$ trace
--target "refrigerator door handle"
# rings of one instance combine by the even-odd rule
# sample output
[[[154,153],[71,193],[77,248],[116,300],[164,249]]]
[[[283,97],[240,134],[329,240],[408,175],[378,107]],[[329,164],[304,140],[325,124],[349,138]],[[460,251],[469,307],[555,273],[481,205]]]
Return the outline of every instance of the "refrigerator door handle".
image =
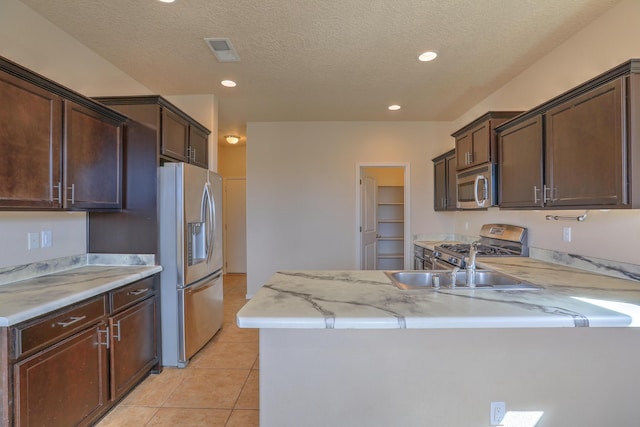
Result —
[[[211,216],[210,217],[211,225],[210,230],[211,228],[210,252],[208,261],[210,262],[213,255],[215,245],[216,237],[218,232],[216,224],[217,224],[216,217],[218,213],[216,212],[215,199],[214,201],[213,191],[210,183],[206,183],[209,189],[209,203]]]
[[[215,231],[214,232],[215,222],[215,209],[213,205],[213,198],[210,184],[207,182],[205,185],[202,203],[203,207],[203,216],[205,220],[206,236],[206,250],[207,262],[210,262],[212,256]]]

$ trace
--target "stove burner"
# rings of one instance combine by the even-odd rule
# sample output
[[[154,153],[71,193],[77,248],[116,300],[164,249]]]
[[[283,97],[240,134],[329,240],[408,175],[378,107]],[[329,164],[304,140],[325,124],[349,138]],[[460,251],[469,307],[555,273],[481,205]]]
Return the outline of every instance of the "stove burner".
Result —
[[[477,256],[503,256],[514,255],[514,253],[507,249],[483,244],[479,244],[478,249]],[[470,249],[470,244],[441,244],[439,247],[448,251],[465,256],[468,256]]]
[[[484,224],[480,233],[480,239],[477,243],[477,256],[486,257],[511,256],[528,256],[528,249],[526,243],[526,229],[521,227],[501,224]],[[442,261],[437,267],[441,267],[443,263],[453,267],[465,268],[471,245],[466,243],[442,243],[434,248],[433,259]]]

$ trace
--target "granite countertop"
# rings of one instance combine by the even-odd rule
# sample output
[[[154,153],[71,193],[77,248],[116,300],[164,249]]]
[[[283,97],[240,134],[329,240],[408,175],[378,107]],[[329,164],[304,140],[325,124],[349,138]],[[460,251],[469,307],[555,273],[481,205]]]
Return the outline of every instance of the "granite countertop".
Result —
[[[154,264],[154,257],[147,255],[81,255],[50,261],[0,269],[0,327],[11,326],[94,296],[160,272],[162,267]]]
[[[244,328],[348,328],[359,329],[408,328],[463,328],[594,327],[640,327],[640,282],[600,274],[526,257],[500,257],[496,258],[478,258],[478,268],[490,268],[542,286],[541,290],[519,291],[459,290],[401,290],[395,287],[382,271],[283,271],[274,275],[237,314],[237,324]]]

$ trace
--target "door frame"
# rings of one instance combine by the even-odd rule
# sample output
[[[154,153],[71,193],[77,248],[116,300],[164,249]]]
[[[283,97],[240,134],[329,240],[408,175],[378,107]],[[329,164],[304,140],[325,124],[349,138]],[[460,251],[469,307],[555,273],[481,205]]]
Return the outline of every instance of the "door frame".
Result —
[[[362,168],[377,168],[392,167],[404,169],[404,269],[411,269],[411,265],[413,257],[410,220],[411,206],[410,193],[410,163],[406,162],[357,162],[355,166],[356,171],[355,175],[356,177],[355,181],[356,225],[355,253],[356,269],[360,270],[362,267],[361,249],[362,245],[362,234],[360,230],[361,224],[361,203],[362,205],[360,186],[360,181],[362,178]]]

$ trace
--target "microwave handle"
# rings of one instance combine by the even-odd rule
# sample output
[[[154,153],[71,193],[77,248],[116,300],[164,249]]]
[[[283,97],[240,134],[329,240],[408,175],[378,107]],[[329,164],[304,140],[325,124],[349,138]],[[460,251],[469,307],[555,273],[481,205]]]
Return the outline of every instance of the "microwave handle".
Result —
[[[486,201],[488,197],[488,195],[486,192],[488,181],[486,177],[479,175],[477,175],[475,180],[474,187],[474,196],[476,203],[478,207],[484,207]],[[481,201],[478,197],[478,189],[479,185],[478,185],[480,180],[484,180],[485,182],[485,193],[482,200]]]

